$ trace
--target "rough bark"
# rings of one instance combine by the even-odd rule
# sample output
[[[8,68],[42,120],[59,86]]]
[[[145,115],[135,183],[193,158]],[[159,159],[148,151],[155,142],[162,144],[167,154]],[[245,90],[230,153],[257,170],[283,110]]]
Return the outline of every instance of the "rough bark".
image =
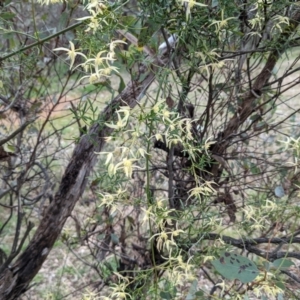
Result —
[[[49,206],[26,250],[19,256],[15,263],[10,266],[3,265],[0,269],[0,299],[4,300],[17,299],[21,294],[25,292],[31,281],[41,268],[55,242],[58,238],[67,219],[70,215],[77,201],[84,191],[87,181],[89,175],[96,163],[98,155],[94,152],[100,152],[103,148],[105,141],[104,137],[109,136],[113,130],[104,124],[112,119],[114,113],[119,106],[127,105],[132,108],[137,104],[137,100],[141,98],[155,77],[156,70],[148,68],[144,65],[140,65],[139,74],[144,76],[142,81],[140,81],[141,76],[134,81],[130,82],[121,94],[116,97],[103,111],[99,117],[100,122],[93,125],[87,134],[83,136],[75,148],[70,161],[61,180],[59,188],[53,200]],[[156,59],[152,65],[161,66],[163,63],[160,59]]]

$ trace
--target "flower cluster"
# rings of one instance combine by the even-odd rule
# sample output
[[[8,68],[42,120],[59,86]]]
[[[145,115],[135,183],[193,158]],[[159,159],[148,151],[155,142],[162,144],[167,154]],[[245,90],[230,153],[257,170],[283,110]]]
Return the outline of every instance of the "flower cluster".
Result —
[[[127,43],[121,40],[114,40],[107,44],[106,50],[100,50],[93,58],[89,58],[83,53],[79,49],[75,49],[74,43],[70,40],[70,48],[60,47],[53,50],[56,51],[64,51],[67,53],[67,57],[70,61],[70,69],[75,69],[81,66],[88,75],[82,77],[82,79],[87,78],[91,84],[98,82],[105,82],[109,76],[110,77],[113,72],[118,72],[118,69],[111,64],[116,60],[115,49],[118,44],[125,44]],[[114,13],[108,9],[107,1],[90,0],[84,8],[89,12],[89,16],[77,19],[80,21],[86,21],[87,25],[86,32],[91,32],[94,34],[105,26],[110,27],[109,22],[115,18]],[[77,56],[80,56],[86,61],[74,67],[75,60]],[[38,2],[42,4],[46,4],[60,2],[64,2],[57,0],[47,1],[39,0]]]
[[[122,215],[122,212],[118,206],[118,200],[119,200],[124,197],[125,194],[126,196],[126,190],[122,190],[120,187],[115,194],[111,193],[102,193],[100,192],[98,193],[100,197],[101,201],[99,207],[104,206],[109,207],[111,210],[112,215],[113,213],[118,210]]]
[[[37,3],[43,5],[55,4],[59,3],[63,3],[65,1],[63,0],[36,0]]]
[[[75,49],[74,43],[70,41],[70,49],[61,47],[54,49],[54,51],[66,51],[70,62],[70,69],[72,69],[74,65],[75,60],[78,55],[84,58],[85,62],[78,65],[74,68],[82,67],[85,71],[89,73],[89,75],[83,76],[82,79],[88,78],[91,85],[92,84],[99,81],[104,81],[110,76],[112,72],[118,72],[117,68],[110,64],[115,60],[115,55],[114,50],[117,44],[121,43],[126,44],[124,41],[116,40],[111,42],[108,46],[109,46],[109,51],[101,51],[93,58],[87,58],[86,55],[80,52],[79,49]]]
[[[184,259],[180,254],[178,255],[169,259],[171,267],[168,271],[167,277],[172,283],[178,286],[182,286],[188,282],[190,282],[196,279],[194,270],[195,266],[191,263],[192,257],[188,258],[190,259]]]

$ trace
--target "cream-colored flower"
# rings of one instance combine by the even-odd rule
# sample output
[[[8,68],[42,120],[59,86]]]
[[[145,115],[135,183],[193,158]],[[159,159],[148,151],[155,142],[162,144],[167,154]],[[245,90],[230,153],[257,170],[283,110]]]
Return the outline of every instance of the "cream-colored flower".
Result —
[[[90,0],[88,4],[84,8],[90,12],[94,10],[97,12],[95,13],[102,14],[107,7],[106,6],[104,2],[105,1],[94,0]]]
[[[109,152],[111,153],[108,153],[107,158],[105,164],[106,165],[108,165],[112,159],[113,157],[113,152]]]
[[[148,157],[150,154],[146,152],[147,151],[143,148],[139,148],[138,150],[138,154],[142,157],[145,158],[147,154]]]
[[[111,128],[119,130],[120,129],[126,126],[130,115],[130,107],[126,105],[127,106],[122,106],[116,113],[118,117],[118,120],[116,124],[112,124],[106,123],[104,124]],[[121,114],[122,112],[124,116],[122,119]]]
[[[114,40],[116,41],[112,41],[109,45],[110,51],[111,53],[115,53],[114,52],[115,47],[119,44],[127,44],[125,41],[121,40]]]
[[[152,109],[154,113],[158,113],[160,109],[160,106],[156,104],[157,105],[154,105]]]
[[[217,33],[222,29],[226,27],[227,27],[228,23],[229,20],[234,19],[235,19],[235,17],[231,17],[226,19],[224,19],[224,11],[222,8],[221,13],[221,20],[217,20],[212,22],[209,26],[209,27],[215,25],[216,27],[216,33]]]
[[[159,99],[156,103],[152,108],[152,110],[154,113],[158,113],[165,105],[165,99]]]
[[[103,65],[104,61],[109,58],[101,56],[107,51],[101,51],[99,52],[98,52],[96,56],[94,57],[96,58],[91,58],[87,60],[86,59],[85,65],[90,64],[92,62],[94,67],[97,74],[99,73],[99,66]]]
[[[171,248],[171,247],[176,245],[176,244],[173,240],[169,239],[169,233],[165,232],[167,231],[162,230],[162,231],[152,236],[150,239],[157,237],[156,242],[157,249],[160,251],[164,249],[166,249],[170,254]]]
[[[97,73],[94,73],[89,76],[89,80],[90,84],[92,84],[98,81],[99,77]]]
[[[164,141],[163,136],[159,133],[158,133],[154,135],[155,139],[158,141]]]
[[[221,294],[223,297],[223,294],[226,288],[226,285],[224,280],[221,280],[223,281],[215,285],[221,287]]]
[[[209,256],[204,256],[203,258],[203,262],[206,263],[207,261],[211,261],[215,259],[215,258],[216,257],[212,256],[207,255]]]
[[[132,163],[134,160],[125,158],[124,160],[123,158],[123,165],[124,171],[127,177],[131,178],[132,176],[132,172],[133,168]]]
[[[216,143],[216,141],[211,141],[209,140],[213,137],[210,137],[206,139],[204,145],[203,144],[204,150],[209,157],[208,149],[209,151],[210,147],[210,146]]]
[[[113,176],[116,174],[116,169],[113,163],[111,163],[110,165],[109,163],[108,170],[108,175],[112,177]]]
[[[153,220],[154,216],[153,210],[153,206],[149,206],[147,210],[143,209],[145,208],[140,208],[144,211],[144,215],[141,222],[142,226],[145,223],[151,221],[149,220]]]
[[[92,9],[89,10],[89,11],[91,15],[86,17],[76,19],[80,21],[89,20],[88,27],[85,31],[87,32],[92,31],[93,31],[94,34],[96,31],[101,29],[102,27],[98,20],[99,16],[98,17],[99,13],[101,16],[102,12],[103,11],[95,11]],[[108,24],[104,18],[101,18],[101,22],[105,23],[107,26]]]
[[[193,8],[195,5],[198,6],[206,7],[207,5],[200,3],[194,0],[182,0],[182,4],[188,3],[186,4],[190,7],[188,8]]]
[[[133,167],[133,162],[137,160],[138,159],[128,159],[127,157],[123,159],[122,162],[118,163],[115,167],[115,170],[122,169],[127,177],[130,178],[132,177]]]
[[[115,55],[116,57],[115,52],[108,52],[107,57],[110,62],[114,62],[112,61],[116,60],[115,57]]]
[[[205,195],[206,196],[214,193],[215,192],[216,192],[214,188],[213,189],[212,184],[216,184],[214,182],[210,181],[209,182],[205,182],[205,183],[190,190],[190,193],[189,198],[195,196],[197,197],[201,195]]]
[[[65,1],[63,0],[37,0],[37,3],[42,5],[46,5],[59,3],[63,3]]]
[[[156,201],[156,205],[158,209],[162,209],[164,206],[164,204],[165,200],[163,199],[159,199]]]
[[[68,59],[70,59],[70,69],[72,68],[75,61],[76,56],[79,55],[87,59],[87,57],[82,53],[77,51],[75,48],[74,44],[70,41],[70,49],[65,48],[61,47],[53,49],[55,51],[66,51],[68,56]]]
[[[204,7],[208,5],[206,5],[201,3],[199,3],[194,0],[181,0],[181,3],[186,6],[186,19],[188,20],[190,17],[190,13],[191,7],[192,9],[195,5],[198,6]]]
[[[117,196],[116,194],[102,193],[98,193],[100,197],[101,201],[99,207],[103,206],[111,208],[110,209],[112,214],[116,211],[117,211],[121,214],[123,213],[118,204],[117,200]]]
[[[169,117],[170,119],[170,112],[169,111],[165,109],[164,111],[163,109],[162,115],[164,122],[166,120],[170,121]]]
[[[84,293],[82,300],[94,300],[98,299],[98,293],[97,293],[93,291],[87,290],[86,293]]]
[[[125,292],[126,288],[127,287],[125,283],[121,283],[119,284],[115,284],[114,286],[110,287],[111,291],[111,299],[116,299],[120,300],[125,299],[132,299],[131,295]]]
[[[181,233],[184,233],[184,231],[179,229],[175,230],[172,232],[172,238],[177,236]]]
[[[127,124],[127,119],[125,118],[121,118],[120,114],[118,113],[120,112],[117,112],[118,120],[116,124],[105,123],[106,126],[111,128],[114,129],[119,130],[126,126]]]

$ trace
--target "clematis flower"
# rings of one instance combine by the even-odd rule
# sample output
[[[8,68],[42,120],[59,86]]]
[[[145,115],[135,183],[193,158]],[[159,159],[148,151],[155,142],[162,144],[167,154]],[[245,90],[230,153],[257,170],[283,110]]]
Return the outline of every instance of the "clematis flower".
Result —
[[[190,13],[191,9],[192,8],[196,5],[197,6],[204,7],[208,6],[207,5],[197,2],[194,0],[181,0],[181,3],[186,6],[186,19],[188,20],[190,17],[191,11]]]
[[[130,178],[132,177],[133,167],[133,162],[138,160],[136,159],[132,159],[124,158],[122,161],[115,166],[115,170],[122,169],[127,177]]]
[[[38,3],[42,5],[46,5],[58,3],[65,1],[63,0],[37,0],[37,4]]]
[[[70,48],[72,49],[63,48],[63,47],[52,49],[55,51],[66,51],[68,55],[68,59],[70,59],[70,68],[71,70],[75,61],[76,56],[79,55],[87,59],[87,58],[84,54],[80,52],[75,52],[78,50],[76,50],[74,45],[70,40]]]
[[[120,129],[126,126],[127,124],[130,113],[130,107],[128,106],[122,106],[116,113],[118,117],[118,120],[116,124],[105,123],[105,125],[113,129],[119,130]],[[123,119],[120,114],[121,113],[125,114],[124,115]]]

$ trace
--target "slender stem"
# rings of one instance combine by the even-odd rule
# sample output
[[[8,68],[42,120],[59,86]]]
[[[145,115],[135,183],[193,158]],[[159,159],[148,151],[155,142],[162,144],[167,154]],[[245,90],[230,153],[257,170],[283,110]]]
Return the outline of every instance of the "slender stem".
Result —
[[[0,62],[1,62],[15,55],[23,52],[36,46],[41,45],[51,39],[58,36],[83,24],[83,22],[78,22],[56,33],[46,37],[43,39],[37,39],[37,41],[31,44],[24,47],[20,48],[17,50],[1,57],[0,58]]]

